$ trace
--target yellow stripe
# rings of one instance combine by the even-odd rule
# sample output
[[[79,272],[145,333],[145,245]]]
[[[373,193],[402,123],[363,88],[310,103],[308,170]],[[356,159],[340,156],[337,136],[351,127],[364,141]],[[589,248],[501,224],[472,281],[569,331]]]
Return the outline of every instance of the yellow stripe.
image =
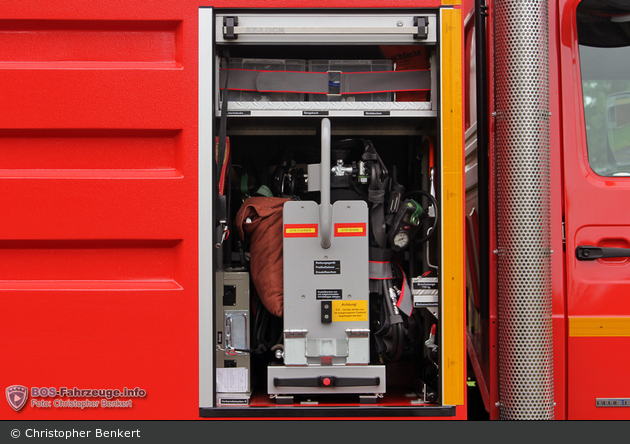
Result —
[[[463,1],[459,0],[442,0],[442,4],[443,6],[454,5],[461,5]]]
[[[441,313],[443,345],[443,401],[445,405],[463,405],[465,381],[464,322],[464,244],[463,223],[464,219],[463,180],[463,156],[462,55],[462,26],[461,11],[457,9],[442,9],[441,31],[442,53],[441,71],[442,105],[442,129],[443,193],[442,199],[443,225],[443,309]]]
[[[569,317],[569,336],[574,337],[630,337],[630,317]]]

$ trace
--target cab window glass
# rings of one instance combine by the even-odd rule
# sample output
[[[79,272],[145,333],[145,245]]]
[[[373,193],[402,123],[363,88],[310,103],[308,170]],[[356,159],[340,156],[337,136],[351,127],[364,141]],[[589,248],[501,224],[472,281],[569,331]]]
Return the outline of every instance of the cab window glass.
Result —
[[[577,24],[583,99],[589,162],[594,172],[602,176],[630,176],[630,1],[626,7],[606,0],[582,0],[577,9]]]

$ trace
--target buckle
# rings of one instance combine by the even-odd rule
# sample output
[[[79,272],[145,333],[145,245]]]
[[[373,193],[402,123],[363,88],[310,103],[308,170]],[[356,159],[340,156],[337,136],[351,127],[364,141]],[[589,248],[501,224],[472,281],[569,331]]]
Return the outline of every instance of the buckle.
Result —
[[[329,77],[328,83],[329,91],[327,94],[329,96],[341,96],[340,89],[341,81],[341,77],[342,71],[335,70],[331,70],[326,72]],[[333,74],[338,74],[338,76],[333,76]]]

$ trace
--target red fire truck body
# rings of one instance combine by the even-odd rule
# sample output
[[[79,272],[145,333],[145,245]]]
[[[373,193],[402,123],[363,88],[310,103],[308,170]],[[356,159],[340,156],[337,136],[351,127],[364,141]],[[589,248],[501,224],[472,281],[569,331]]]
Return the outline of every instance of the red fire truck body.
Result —
[[[0,176],[4,213],[0,233],[0,292],[3,368],[0,374],[8,395],[1,418],[46,420],[243,418],[466,418],[466,357],[491,419],[628,419],[630,388],[625,373],[630,304],[626,300],[630,213],[624,204],[630,185],[624,166],[626,113],[630,84],[624,86],[624,32],[630,7],[604,0],[537,2],[530,11],[506,1],[350,1],[343,4],[307,1],[151,1],[4,1],[0,8]],[[337,159],[333,173],[357,188],[378,179],[374,170],[379,153],[393,184],[398,176],[408,193],[391,199],[387,259],[368,261],[392,265],[382,276],[369,269],[369,280],[393,283],[370,292],[370,300],[354,302],[346,289],[321,285],[317,274],[341,274],[363,259],[313,247],[315,270],[293,278],[285,256],[284,280],[306,285],[313,279],[313,305],[299,313],[318,312],[312,328],[277,327],[280,317],[261,318],[260,285],[250,277],[248,237],[240,238],[233,219],[239,207],[222,207],[222,196],[239,205],[253,196],[267,196],[253,179],[257,161],[271,178],[280,177],[280,195],[308,196],[316,177],[324,185],[324,135],[320,174],[310,168],[311,155],[284,160],[275,147],[319,147],[320,133],[328,134],[335,156],[340,145],[354,156],[357,140],[366,145],[364,157]],[[388,71],[400,71],[400,56],[422,54],[427,82],[408,88],[428,94],[406,106],[402,89],[386,88],[384,104],[343,99],[313,108],[315,93],[292,108],[263,96],[249,102],[223,98],[239,71],[293,71],[288,68],[246,68],[245,61],[305,59],[310,72],[325,58],[327,75],[344,71],[330,61],[359,59],[377,67],[388,47],[404,46]],[[331,240],[349,246],[361,235],[375,247],[374,218],[339,221]],[[294,238],[323,236],[322,220],[283,226],[285,251]],[[264,321],[279,328],[284,340],[257,355],[254,349]],[[404,349],[392,358],[391,334],[377,335],[388,323],[405,325]],[[393,227],[410,234],[416,225],[425,231],[407,246]],[[327,328],[349,322],[342,339],[329,339]],[[407,282],[416,314],[401,312]],[[376,319],[392,299],[395,313]],[[404,219],[403,199],[416,213]],[[281,161],[293,166],[277,176]],[[325,88],[338,88],[332,76]],[[285,194],[286,184],[299,189]]]
[[[527,293],[527,281],[538,274],[551,277],[552,334],[546,341],[552,349],[553,410],[555,419],[627,419],[625,394],[628,388],[622,376],[625,357],[616,351],[626,348],[628,306],[624,301],[626,259],[624,250],[606,250],[610,248],[626,248],[624,227],[629,216],[621,202],[628,186],[621,149],[610,141],[623,139],[618,132],[622,125],[610,118],[620,105],[628,86],[615,59],[627,44],[617,38],[628,11],[624,2],[561,1],[548,4],[549,160],[548,181],[538,193],[549,192],[549,246],[552,252],[548,267],[534,269],[515,291]],[[500,103],[500,75],[512,79],[499,64],[499,38],[514,43],[508,25],[502,22],[501,2],[489,2],[487,10],[487,75],[489,198],[488,295],[484,313],[483,286],[478,294],[473,281],[469,279],[469,294],[481,295],[468,311],[469,351],[491,420],[503,417],[504,396],[513,401],[517,397],[527,397],[528,385],[515,379],[515,366],[522,365],[524,373],[542,363],[532,355],[506,354],[502,360],[499,349],[515,339],[514,331],[520,331],[519,340],[535,343],[545,339],[530,335],[528,317],[510,317],[510,304],[536,304],[537,295],[512,302],[501,291],[501,284],[511,272],[501,268],[501,236],[509,237],[508,229],[501,225],[501,218],[515,210],[500,192],[501,170],[508,171],[511,167],[501,163],[501,151],[507,146],[499,133],[506,102]],[[467,216],[479,204],[467,178]],[[517,419],[524,417],[512,410],[506,416]],[[585,382],[585,372],[597,375]],[[542,378],[537,386],[542,387],[549,381]],[[502,320],[501,303],[506,305]],[[504,335],[498,326],[504,322]],[[597,358],[589,352],[597,350]]]

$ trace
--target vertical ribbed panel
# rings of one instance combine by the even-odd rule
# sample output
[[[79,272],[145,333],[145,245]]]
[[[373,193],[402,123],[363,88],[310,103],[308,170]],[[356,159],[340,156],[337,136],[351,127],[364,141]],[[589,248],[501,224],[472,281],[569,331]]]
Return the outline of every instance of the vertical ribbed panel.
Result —
[[[499,384],[500,418],[508,420],[540,419],[553,419],[552,302],[551,285],[549,99],[548,36],[548,8],[546,0],[496,0],[495,5],[495,35],[496,130],[497,175],[499,357]]]

